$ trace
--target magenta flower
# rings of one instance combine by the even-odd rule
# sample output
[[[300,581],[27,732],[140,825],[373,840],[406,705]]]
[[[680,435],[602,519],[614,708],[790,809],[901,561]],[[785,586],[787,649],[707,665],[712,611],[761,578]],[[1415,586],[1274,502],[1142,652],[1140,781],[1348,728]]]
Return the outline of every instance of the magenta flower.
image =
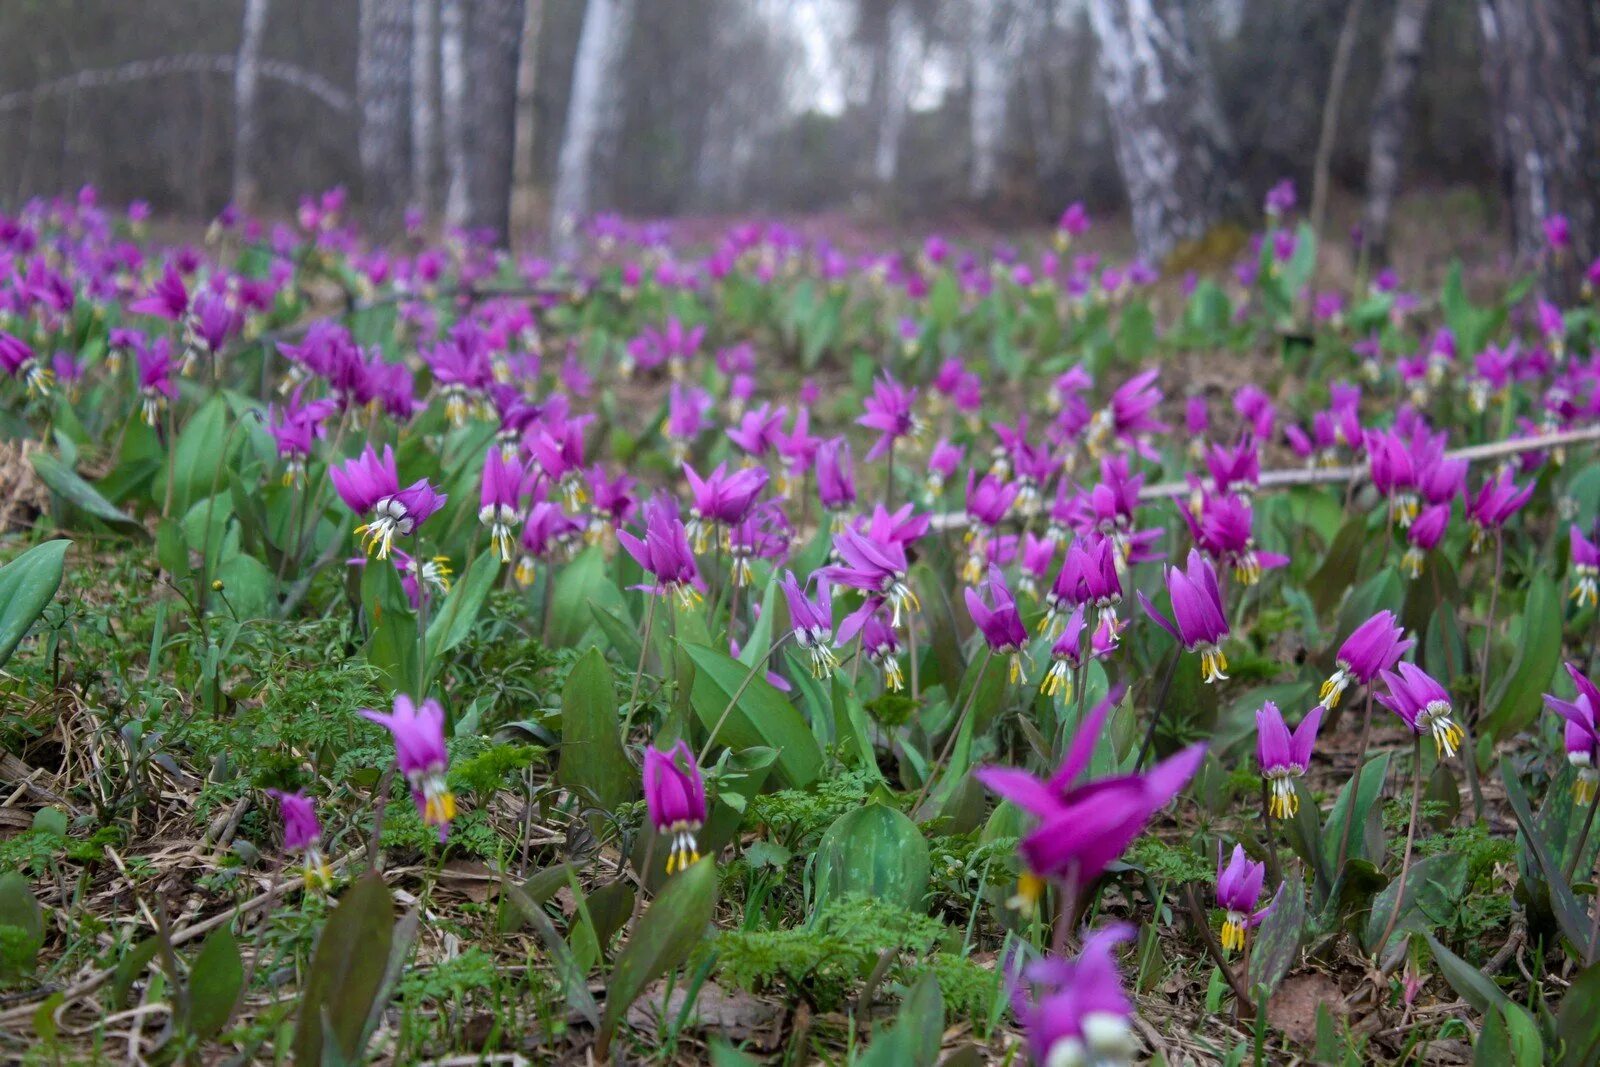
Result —
[[[891,537],[846,528],[835,536],[833,545],[841,563],[821,568],[821,577],[836,584],[861,590],[867,594],[865,604],[840,624],[840,642],[848,641],[858,630],[867,617],[881,604],[887,604],[892,612],[892,626],[900,627],[902,614],[920,610],[920,601],[907,583],[908,564],[903,543]]]
[[[1285,566],[1289,558],[1280,554],[1257,552],[1253,535],[1253,509],[1249,501],[1242,496],[1230,493],[1217,495],[1202,493],[1198,512],[1185,508],[1179,508],[1198,546],[1219,563],[1231,565],[1236,579],[1243,585],[1250,586],[1259,582],[1264,571]]]
[[[445,776],[448,759],[444,734],[444,712],[440,704],[432,698],[425,699],[419,707],[408,694],[396,694],[392,713],[384,713],[369,709],[360,709],[361,716],[388,729],[393,737],[399,769],[406,779],[423,824],[438,827],[440,842],[446,838],[449,824],[456,814],[455,796],[448,787]]]
[[[904,688],[904,676],[898,658],[901,646],[896,630],[875,610],[860,623],[860,647],[870,662],[882,672],[886,689],[897,692]]]
[[[819,578],[816,582],[816,599],[808,597],[797,581],[792,571],[785,571],[781,586],[787,602],[797,644],[809,654],[812,675],[818,679],[830,677],[839,665],[832,647],[832,614],[831,595],[827,582]]]
[[[1154,459],[1155,454],[1146,441],[1150,434],[1164,432],[1169,428],[1152,414],[1163,398],[1163,392],[1154,384],[1159,372],[1153,369],[1135,376],[1113,392],[1107,407],[1093,417],[1089,426],[1087,443],[1092,453],[1099,454],[1112,438]]]
[[[685,528],[675,505],[664,497],[656,497],[644,506],[646,524],[644,540],[624,531],[618,531],[618,539],[624,548],[656,582],[652,585],[637,587],[658,595],[676,594],[681,605],[687,608],[703,599],[705,585],[696,565]]]
[[[1439,755],[1447,757],[1454,755],[1464,736],[1462,728],[1453,721],[1449,695],[1443,686],[1420,668],[1410,663],[1399,663],[1396,672],[1382,671],[1380,675],[1389,692],[1377,694],[1376,700],[1399,715],[1414,735],[1432,734]]]
[[[1573,525],[1569,530],[1571,563],[1575,581],[1570,597],[1575,600],[1580,608],[1600,604],[1600,547],[1584,536],[1577,526]]]
[[[1080,604],[1073,611],[1051,649],[1052,663],[1041,683],[1041,692],[1047,697],[1053,697],[1060,693],[1064,703],[1072,701],[1073,687],[1070,671],[1075,670],[1082,665],[1082,635],[1085,628],[1085,607]]]
[[[1562,214],[1553,214],[1543,220],[1543,228],[1545,239],[1551,250],[1559,255],[1571,249],[1572,245],[1571,225],[1567,217]]]
[[[291,793],[269,788],[266,793],[277,801],[284,824],[283,843],[285,851],[303,853],[303,872],[307,888],[329,888],[332,883],[331,871],[320,849],[321,827],[315,812],[314,802],[301,791]]]
[[[1257,731],[1257,753],[1262,775],[1270,783],[1269,815],[1283,820],[1293,817],[1299,809],[1299,798],[1292,781],[1306,774],[1324,708],[1320,705],[1314,706],[1291,735],[1276,704],[1268,700],[1256,713]]]
[[[497,552],[502,563],[510,563],[512,556],[513,530],[519,520],[518,509],[524,472],[520,459],[514,457],[507,459],[498,445],[491,445],[487,450],[482,471],[479,518],[481,524],[489,527],[492,548]]]
[[[558,485],[563,493],[568,510],[576,512],[587,501],[584,479],[585,451],[583,433],[592,416],[583,416],[569,419],[565,418],[546,423],[546,428],[525,436],[525,445],[536,465],[552,483]]]
[[[1245,943],[1245,930],[1259,925],[1271,912],[1272,906],[1256,911],[1262,893],[1266,864],[1249,860],[1241,845],[1236,844],[1227,865],[1223,866],[1219,842],[1217,876],[1217,901],[1226,913],[1221,939],[1224,951],[1242,950]]]
[[[1546,706],[1564,719],[1564,745],[1569,763],[1577,772],[1573,790],[1574,800],[1581,804],[1593,804],[1600,785],[1600,702],[1600,691],[1573,662],[1566,662],[1565,667],[1577,691],[1576,700],[1568,702],[1548,693],[1543,696]]]
[[[522,588],[530,587],[535,579],[538,559],[565,558],[571,554],[584,530],[583,521],[566,513],[558,502],[538,499],[528,508],[520,540],[522,551],[513,573],[513,579]]]
[[[1354,681],[1368,686],[1384,671],[1394,666],[1406,652],[1414,646],[1415,641],[1405,637],[1405,631],[1391,611],[1385,610],[1376,613],[1355,629],[1343,643],[1336,654],[1335,671],[1320,687],[1320,705],[1328,710],[1336,707],[1344,690]]]
[[[1122,697],[1117,690],[1085,716],[1058,771],[1044,781],[1020,769],[986,766],[973,773],[987,789],[1014,803],[1036,818],[1039,825],[1023,837],[1019,847],[1028,871],[1019,882],[1016,906],[1030,909],[1043,889],[1043,879],[1054,879],[1070,885],[1088,885],[1119,857],[1155,814],[1176,796],[1197,770],[1206,750],[1203,744],[1193,746],[1161,762],[1144,774],[1130,774],[1081,783],[1077,781],[1087,769],[1109,712]]]
[[[1430,506],[1422,511],[1406,531],[1408,547],[1401,560],[1401,568],[1413,579],[1419,578],[1426,553],[1434,549],[1442,538],[1450,518],[1451,506],[1447,503]]]
[[[865,414],[855,419],[858,425],[877,431],[879,436],[865,458],[869,461],[882,457],[899,439],[916,436],[920,427],[912,412],[918,390],[900,384],[886,375],[873,383],[873,393],[864,400]]]
[[[10,333],[0,330],[0,365],[13,377],[21,379],[26,385],[28,396],[48,396],[55,377],[53,371],[41,363],[27,344]]]
[[[358,515],[372,514],[369,521],[356,528],[369,555],[376,546],[378,559],[388,559],[395,537],[410,535],[418,525],[442,507],[448,498],[433,489],[425,478],[402,490],[399,486],[393,447],[386,445],[381,460],[369,444],[360,456],[329,470],[335,488],[348,507]]]
[[[984,585],[984,590],[992,604],[986,604],[978,591],[970,588],[965,591],[965,600],[970,615],[992,653],[1009,658],[1009,681],[1014,684],[1020,679],[1023,669],[1024,650],[1027,644],[1027,633],[1014,599],[998,571],[991,570]]]
[[[823,442],[819,447],[816,458],[816,471],[819,496],[824,508],[836,516],[836,528],[843,512],[855,505],[857,498],[851,449],[846,439],[841,436]]]
[[[928,463],[928,471],[925,483],[925,492],[930,502],[941,493],[947,481],[959,466],[965,457],[965,449],[960,446],[952,444],[946,439],[941,438],[931,450]]]
[[[1284,178],[1272,186],[1267,193],[1264,204],[1264,210],[1269,217],[1276,219],[1286,215],[1295,208],[1297,200],[1296,189],[1292,179]]]
[[[1117,944],[1134,938],[1134,926],[1122,922],[1101,929],[1086,937],[1081,953],[1073,960],[1046,958],[1031,964],[1024,974],[1033,991],[1031,1001],[1018,989],[1013,991],[1013,1012],[1027,1033],[1030,1059],[1040,1067],[1072,1067],[1076,1065],[1115,1065],[1132,1063],[1139,1048],[1132,1028],[1133,1004],[1123,989],[1113,949]]]
[[[142,400],[143,419],[147,425],[154,426],[160,412],[179,396],[173,378],[177,368],[172,356],[170,343],[163,336],[148,346],[135,341],[135,364]]]
[[[285,471],[281,481],[285,487],[303,482],[307,462],[315,440],[324,435],[323,420],[338,408],[333,400],[323,399],[306,404],[301,404],[301,390],[297,388],[287,404],[281,408],[269,404],[267,415],[267,429],[274,439],[278,454],[285,462]]]
[[[714,528],[720,526],[725,529],[743,520],[768,482],[766,469],[755,467],[742,469],[730,475],[725,464],[721,464],[704,479],[686,462],[683,470],[690,487],[691,499],[689,512],[688,535],[697,553],[706,551],[709,546]]]
[[[1173,619],[1169,620],[1159,612],[1142,592],[1138,594],[1142,605],[1153,620],[1183,645],[1187,652],[1200,652],[1203,680],[1208,683],[1226,679],[1227,661],[1219,645],[1231,632],[1224,612],[1214,569],[1195,549],[1190,549],[1184,571],[1170,566],[1165,567],[1166,582],[1172,605]]]
[[[1484,533],[1489,530],[1497,530],[1529,500],[1534,488],[1532,483],[1519,489],[1512,480],[1512,470],[1503,467],[1497,476],[1485,482],[1476,496],[1469,501],[1466,510],[1471,523],[1473,551],[1478,551]]]
[[[643,790],[650,822],[658,833],[673,836],[665,870],[669,875],[700,860],[696,835],[706,821],[708,810],[704,783],[693,753],[686,742],[680,739],[670,750],[662,751],[652,746],[645,748],[643,771]]]
[[[1420,504],[1416,489],[1416,474],[1410,443],[1391,433],[1368,432],[1366,439],[1370,476],[1375,487],[1389,502],[1391,518],[1403,527],[1408,527],[1416,517]]]
[[[774,410],[769,402],[743,414],[737,427],[726,432],[732,442],[750,456],[759,458],[776,447],[782,428],[782,422],[788,411],[782,406]]]

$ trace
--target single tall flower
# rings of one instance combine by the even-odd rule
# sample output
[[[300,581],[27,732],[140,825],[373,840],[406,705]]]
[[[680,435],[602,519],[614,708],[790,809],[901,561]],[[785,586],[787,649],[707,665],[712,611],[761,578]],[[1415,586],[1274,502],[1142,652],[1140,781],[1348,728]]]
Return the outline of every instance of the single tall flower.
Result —
[[[1581,804],[1594,804],[1600,783],[1600,692],[1575,663],[1567,662],[1565,667],[1577,691],[1575,701],[1566,701],[1549,694],[1544,695],[1544,704],[1564,719],[1564,745],[1569,763],[1575,768],[1577,775],[1573,788],[1574,801]]]
[[[1060,693],[1064,702],[1071,702],[1074,687],[1070,671],[1082,666],[1082,635],[1085,628],[1085,607],[1080,604],[1073,611],[1051,649],[1052,663],[1041,683],[1041,692],[1048,697],[1053,697]]]
[[[320,849],[321,828],[316,814],[313,800],[300,791],[291,793],[269,788],[266,793],[278,802],[284,824],[283,843],[285,851],[303,853],[303,875],[307,888],[328,889],[332,883],[331,870]]]
[[[426,479],[421,479],[404,489],[400,489],[393,448],[386,445],[381,459],[368,444],[362,455],[330,470],[330,477],[341,498],[358,515],[372,514],[369,521],[357,527],[355,532],[362,536],[364,548],[370,554],[376,546],[378,559],[388,559],[395,537],[410,535],[421,522],[443,507],[447,497],[433,489]]]
[[[991,570],[985,583],[985,590],[993,606],[986,604],[977,590],[968,588],[965,592],[966,605],[974,623],[982,634],[990,650],[997,655],[1009,657],[1009,681],[1014,684],[1022,677],[1024,652],[1027,644],[1027,633],[1014,599],[997,570]]]
[[[892,612],[892,626],[899,628],[902,614],[920,610],[920,601],[907,582],[908,563],[903,544],[891,537],[886,538],[847,528],[835,537],[834,546],[841,563],[822,568],[822,578],[834,583],[867,592],[866,602],[841,625],[841,640],[846,641],[854,634],[866,616],[880,604],[886,603]]]
[[[360,709],[362,716],[388,729],[393,737],[399,769],[406,779],[423,824],[437,827],[441,842],[446,838],[449,824],[456,814],[456,802],[445,778],[448,759],[444,734],[444,710],[436,700],[428,697],[418,706],[408,694],[397,694],[391,714],[369,709]]]
[[[830,677],[838,666],[838,660],[832,648],[832,618],[831,595],[826,580],[818,579],[816,600],[808,597],[797,581],[792,571],[785,571],[781,586],[786,598],[796,641],[809,655],[812,675],[818,679]]]
[[[1449,521],[1451,509],[1450,504],[1435,504],[1425,509],[1419,514],[1406,531],[1408,547],[1401,560],[1401,568],[1414,580],[1420,577],[1425,555],[1436,547],[1442,538]]]
[[[1173,620],[1168,620],[1140,591],[1139,596],[1142,605],[1153,620],[1183,645],[1186,651],[1200,653],[1203,679],[1207,683],[1226,679],[1227,660],[1219,645],[1230,634],[1214,569],[1195,549],[1190,549],[1184,571],[1170,566],[1165,567],[1166,583],[1172,604]]]
[[[1401,717],[1411,731],[1417,735],[1432,734],[1439,755],[1447,757],[1454,755],[1464,736],[1462,728],[1453,721],[1450,696],[1443,686],[1420,668],[1410,663],[1399,663],[1397,669],[1398,673],[1385,670],[1380,674],[1389,692],[1377,694],[1376,699]]]
[[[1486,532],[1498,529],[1525,504],[1533,493],[1533,483],[1519,489],[1512,480],[1513,471],[1509,468],[1502,468],[1497,476],[1485,482],[1476,496],[1468,502],[1467,511],[1472,533],[1472,550],[1477,551]]]
[[[1224,866],[1219,842],[1217,877],[1217,901],[1226,913],[1221,940],[1224,951],[1243,949],[1245,942],[1245,931],[1260,924],[1272,910],[1272,906],[1256,911],[1262,892],[1265,874],[1265,863],[1250,861],[1241,845],[1235,845],[1228,863]]]
[[[1291,735],[1276,704],[1268,700],[1256,713],[1258,733],[1257,753],[1262,775],[1270,783],[1269,815],[1284,820],[1295,816],[1299,807],[1299,798],[1293,780],[1306,774],[1324,708],[1320,705],[1314,706]]]
[[[646,591],[662,595],[675,594],[685,609],[704,598],[705,583],[700,574],[676,505],[663,497],[656,497],[645,505],[646,528],[643,540],[625,531],[618,531],[618,540],[645,571],[656,579],[655,584],[637,587]]]
[[[904,688],[904,676],[898,658],[901,647],[896,630],[876,611],[866,617],[860,628],[860,645],[868,660],[882,672],[886,689],[897,692]]]
[[[1407,651],[1414,646],[1415,641],[1405,637],[1405,631],[1392,611],[1384,610],[1376,613],[1355,629],[1340,647],[1336,655],[1335,672],[1321,684],[1320,703],[1324,709],[1336,708],[1343,692],[1353,681],[1368,686],[1384,671],[1394,666]]]
[[[662,751],[651,746],[644,751],[643,788],[649,819],[656,832],[673,837],[665,869],[668,875],[684,869],[701,859],[695,836],[706,821],[708,811],[704,783],[693,753],[686,741],[680,740],[670,750]]]
[[[489,528],[492,548],[498,553],[502,563],[508,563],[512,560],[513,530],[519,521],[518,506],[524,473],[520,460],[515,457],[505,459],[502,449],[492,444],[487,450],[482,473],[479,518],[481,523]]]
[[[1076,959],[1045,958],[1029,965],[1024,976],[1032,987],[1031,1001],[1020,988],[1013,990],[1013,1010],[1028,1036],[1030,1058],[1039,1067],[1116,1067],[1131,1063],[1139,1048],[1132,1031],[1133,1004],[1122,987],[1121,978],[1113,951],[1115,945],[1134,938],[1134,927],[1122,922],[1090,933]]]
[[[872,461],[884,455],[899,439],[916,436],[921,426],[912,413],[918,390],[901,385],[886,375],[873,383],[873,393],[862,402],[866,413],[856,419],[857,424],[877,431],[879,435],[865,459]]]

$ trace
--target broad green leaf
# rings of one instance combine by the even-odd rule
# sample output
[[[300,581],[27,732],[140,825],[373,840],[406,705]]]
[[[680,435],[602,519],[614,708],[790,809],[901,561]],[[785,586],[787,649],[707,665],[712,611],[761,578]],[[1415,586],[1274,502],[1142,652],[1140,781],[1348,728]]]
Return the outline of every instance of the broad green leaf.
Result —
[[[10,961],[30,967],[43,945],[45,936],[43,911],[33,894],[26,879],[20,872],[10,871],[0,876],[0,928],[7,927],[21,931],[21,944],[15,948],[16,958]]]
[[[1385,752],[1368,761],[1359,774],[1346,783],[1335,802],[1325,826],[1322,842],[1323,858],[1327,870],[1332,871],[1337,867],[1339,849],[1346,822],[1350,817],[1353,791],[1359,781],[1361,794],[1354,799],[1354,823],[1350,831],[1347,858],[1367,858],[1363,829],[1370,811],[1376,802],[1386,778],[1391,754]]]
[[[178,432],[173,462],[162,466],[154,478],[153,497],[158,504],[166,502],[168,469],[172,471],[172,502],[175,513],[183,513],[196,501],[210,494],[214,485],[219,489],[226,485],[225,467],[228,462],[227,451],[231,451],[228,440],[228,405],[222,396],[213,396],[191,415]]]
[[[1479,733],[1490,738],[1502,739],[1525,728],[1537,715],[1561,656],[1562,599],[1550,574],[1540,572],[1533,579],[1516,633],[1515,653],[1510,665],[1495,686],[1490,698],[1491,710],[1483,721]]]
[[[1581,971],[1563,996],[1556,1016],[1556,1031],[1562,1054],[1557,1062],[1562,1067],[1587,1067],[1600,1061],[1600,963]]]
[[[593,614],[589,606],[591,602],[619,612],[625,607],[622,594],[607,573],[603,550],[598,546],[590,546],[555,575],[551,601],[550,617],[546,622],[547,643],[554,648],[574,645],[593,624]]]
[[[860,894],[883,900],[909,911],[921,911],[928,888],[931,866],[928,843],[921,829],[901,811],[880,803],[871,803],[842,815],[824,834],[816,852],[817,908],[833,897]]]
[[[615,812],[620,805],[639,796],[639,775],[626,756],[619,734],[620,724],[611,667],[598,649],[592,648],[575,663],[563,688],[561,718],[562,740],[557,778],[563,786],[597,803],[604,811]]]
[[[898,1067],[915,1064],[933,1064],[938,1062],[945,1021],[944,1003],[935,972],[926,971],[908,993],[891,1028],[876,1036],[865,1053],[857,1062],[857,1067]]]
[[[728,712],[716,737],[717,744],[735,750],[763,746],[778,750],[777,771],[789,787],[802,788],[815,780],[822,764],[822,753],[808,725],[791,703],[761,675],[728,656],[704,645],[684,644],[680,634],[680,647],[695,667],[691,702],[696,716],[709,733]]]
[[[380,874],[369,872],[346,891],[323,925],[303,987],[293,1048],[297,1063],[318,1064],[331,1054],[341,1062],[352,1062],[363,1058],[362,1040],[367,1019],[382,986],[395,926],[394,901]]]
[[[133,983],[138,979],[158,953],[161,946],[159,938],[151,936],[129,947],[118,960],[113,974],[111,992],[111,1005],[115,1011],[126,1007]]]
[[[1412,930],[1435,929],[1452,921],[1456,904],[1465,893],[1468,870],[1465,857],[1457,853],[1443,853],[1418,859],[1409,869],[1404,887],[1404,902],[1390,938],[1402,937]],[[1401,886],[1397,877],[1377,895],[1369,913],[1362,940],[1368,951],[1382,954],[1384,946],[1378,944],[1395,908]]]
[[[713,918],[717,887],[717,874],[714,862],[706,857],[668,880],[666,886],[641,916],[614,964],[608,983],[605,1009],[600,1028],[596,1058],[604,1061],[611,1039],[627,1010],[650,983],[684,962],[705,937]]]
[[[62,579],[65,554],[71,542],[60,538],[33,547],[0,568],[0,666],[5,663],[58,591]]]
[[[244,980],[244,971],[237,942],[226,926],[221,926],[208,935],[190,969],[188,985],[189,1003],[188,1031],[203,1042],[211,1039],[222,1030],[235,1010]]]
[[[1437,939],[1431,932],[1423,932],[1441,974],[1453,990],[1480,1013],[1486,1014],[1495,1009],[1524,1010],[1513,1002],[1506,993],[1479,969],[1454,953]]]
[[[1587,913],[1574,894],[1563,871],[1552,854],[1532,815],[1521,781],[1507,759],[1503,757],[1500,764],[1502,781],[1519,830],[1519,840],[1532,857],[1533,863],[1549,895],[1551,909],[1563,934],[1573,946],[1582,947],[1589,943],[1589,925]],[[1523,860],[1519,860],[1519,868],[1530,866]]]
[[[840,672],[836,672],[832,681],[832,707],[835,737],[855,761],[857,767],[881,779],[872,743],[869,722],[859,697],[848,685]]]
[[[1257,932],[1248,967],[1250,989],[1265,988],[1269,997],[1298,959],[1302,939],[1306,931],[1305,891],[1300,874],[1296,870],[1278,890],[1272,912],[1262,922]]]
[[[118,508],[104,497],[97,489],[82,478],[69,466],[50,453],[34,452],[29,457],[39,477],[58,497],[87,514],[120,531],[146,536],[145,528],[134,518]]]
[[[443,660],[443,656],[467,637],[492,589],[500,566],[499,558],[492,551],[480,554],[455,584],[438,607],[438,614],[428,625],[427,637],[430,669],[436,673]]]

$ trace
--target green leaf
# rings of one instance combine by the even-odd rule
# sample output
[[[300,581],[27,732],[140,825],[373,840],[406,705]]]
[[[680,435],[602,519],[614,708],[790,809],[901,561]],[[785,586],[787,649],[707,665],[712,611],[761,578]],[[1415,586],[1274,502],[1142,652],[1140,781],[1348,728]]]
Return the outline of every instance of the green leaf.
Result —
[[[1587,913],[1578,901],[1557,861],[1552,855],[1533,817],[1521,782],[1508,760],[1503,757],[1500,766],[1505,791],[1519,829],[1519,835],[1549,893],[1551,907],[1562,933],[1572,945],[1581,949],[1588,944],[1589,928]]]
[[[1487,1014],[1494,1009],[1525,1010],[1513,1002],[1491,979],[1483,974],[1481,970],[1455,954],[1438,940],[1432,933],[1425,931],[1423,935],[1429,945],[1441,975],[1456,993],[1480,1013]]]
[[[157,474],[153,488],[154,499],[159,503],[165,501],[167,471],[172,471],[172,500],[174,511],[181,515],[196,501],[210,494],[213,484],[226,484],[220,472],[228,461],[226,445],[228,440],[227,418],[228,410],[226,400],[220,396],[213,396],[188,418],[177,435],[176,452],[171,465],[164,465]]]
[[[1300,873],[1296,870],[1279,889],[1272,912],[1262,922],[1257,933],[1249,964],[1248,975],[1251,989],[1264,988],[1270,996],[1298,959],[1302,938],[1306,931],[1305,891]]]
[[[900,1067],[912,1064],[933,1064],[938,1061],[945,1021],[944,1003],[935,972],[930,970],[923,974],[907,995],[892,1027],[874,1039],[864,1055],[857,1062],[857,1067]]]
[[[302,994],[293,1050],[297,1063],[320,1064],[326,1055],[348,1063],[362,1058],[365,1024],[383,983],[395,926],[394,901],[380,874],[370,871],[345,892],[325,923],[316,944]]]
[[[492,589],[500,566],[498,557],[491,551],[479,555],[459,581],[455,582],[439,608],[438,615],[428,624],[427,639],[430,666],[435,673],[443,663],[443,656],[467,637]]]
[[[574,646],[593,623],[590,601],[619,612],[624,608],[624,601],[621,592],[607,574],[604,551],[597,545],[586,549],[554,577],[547,642],[552,647]]]
[[[1600,963],[1583,970],[1564,994],[1556,1017],[1556,1033],[1563,1053],[1557,1063],[1563,1067],[1584,1067],[1600,1062]]]
[[[71,542],[60,538],[35,546],[0,568],[0,665],[4,664],[58,591],[62,579],[65,554]]]
[[[1548,688],[1561,656],[1562,599],[1552,578],[1545,572],[1533,578],[1517,631],[1514,656],[1510,667],[1505,671],[1490,697],[1491,710],[1482,723],[1481,734],[1497,740],[1505,738],[1523,729],[1534,720],[1542,704],[1542,695]]]
[[[902,812],[880,803],[871,803],[843,814],[824,834],[817,849],[816,876],[816,908],[832,898],[860,894],[888,902],[909,911],[922,911],[931,873],[931,861],[926,837],[918,826]]]
[[[208,935],[190,969],[188,984],[189,1004],[188,1031],[202,1041],[208,1041],[221,1031],[235,1010],[243,986],[244,972],[237,942],[226,926],[221,926]]]
[[[143,973],[160,949],[160,940],[152,935],[135,944],[119,958],[112,978],[111,1004],[114,1010],[120,1010],[126,1007],[133,982]]]
[[[835,734],[842,746],[854,760],[858,768],[881,780],[882,776],[874,753],[866,713],[856,692],[847,685],[842,672],[835,672],[832,682],[832,706]]]
[[[684,644],[680,637],[680,647],[695,666],[691,701],[694,712],[708,732],[715,728],[737,693],[744,687],[717,734],[717,744],[735,750],[763,746],[778,750],[777,771],[788,786],[801,789],[816,779],[822,763],[822,753],[807,723],[791,703],[758,672],[752,676],[749,668],[721,652],[703,645]]]
[[[625,663],[638,665],[642,649],[642,634],[636,626],[617,612],[590,599],[588,603],[596,624]]]
[[[650,983],[684,962],[705,937],[713,918],[717,886],[716,866],[709,857],[693,864],[686,870],[668,880],[666,886],[641,917],[614,964],[607,987],[605,1011],[601,1023],[596,1058],[604,1061],[611,1040],[626,1011]]]
[[[615,812],[622,803],[638,798],[640,776],[626,756],[619,734],[619,719],[611,668],[598,648],[590,648],[572,668],[562,693],[561,725],[562,741],[556,780],[569,789],[596,802],[607,812]]]
[[[45,935],[43,911],[34,896],[27,881],[20,872],[11,871],[0,876],[0,927],[10,927],[21,931],[24,939],[22,949],[23,963],[30,967],[44,943]]]
[[[1354,824],[1351,828],[1347,858],[1367,858],[1364,828],[1369,813],[1376,802],[1386,778],[1391,753],[1385,752],[1370,760],[1359,774],[1343,787],[1326,822],[1322,843],[1323,857],[1326,868],[1331,871],[1337,866],[1339,848],[1346,820],[1350,817],[1353,791],[1358,781],[1361,787],[1359,796],[1354,799]]]
[[[146,536],[146,530],[136,519],[119,509],[59,458],[47,452],[34,452],[29,457],[37,475],[56,496],[87,514],[120,531]]]
[[[535,931],[543,942],[551,959],[557,980],[563,990],[566,1003],[593,1026],[598,1028],[600,1018],[598,1006],[586,983],[584,973],[578,965],[570,946],[561,936],[534,898],[523,888],[506,879],[502,883],[505,899]],[[555,869],[563,874],[559,884],[565,884],[569,869],[564,864]]]
[[[1465,894],[1468,869],[1465,857],[1456,853],[1442,853],[1424,858],[1411,865],[1404,885],[1405,899],[1390,938],[1403,937],[1410,930],[1434,929],[1449,922],[1454,916],[1456,903]],[[1362,940],[1369,952],[1382,953],[1384,946],[1377,944],[1394,911],[1401,886],[1397,877],[1378,894],[1369,913]]]

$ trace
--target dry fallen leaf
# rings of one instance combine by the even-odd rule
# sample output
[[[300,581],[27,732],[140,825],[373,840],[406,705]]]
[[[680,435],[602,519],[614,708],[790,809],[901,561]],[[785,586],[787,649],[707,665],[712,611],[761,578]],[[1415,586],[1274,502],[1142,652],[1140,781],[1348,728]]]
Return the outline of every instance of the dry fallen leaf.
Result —
[[[1268,1002],[1268,1022],[1298,1044],[1313,1045],[1316,1039],[1318,1007],[1325,1003],[1335,1012],[1343,999],[1343,992],[1332,978],[1320,972],[1311,972],[1287,978]]]

